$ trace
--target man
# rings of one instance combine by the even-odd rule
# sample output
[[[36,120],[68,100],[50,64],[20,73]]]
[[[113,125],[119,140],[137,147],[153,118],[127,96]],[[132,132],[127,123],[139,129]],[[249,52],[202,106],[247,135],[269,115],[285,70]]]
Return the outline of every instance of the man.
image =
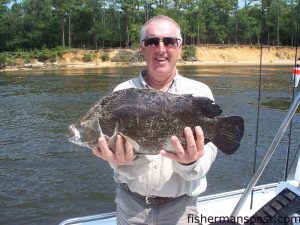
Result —
[[[118,184],[116,200],[117,208],[117,222],[122,225],[127,224],[192,224],[191,216],[197,216],[197,196],[206,189],[206,174],[216,156],[217,148],[211,143],[204,145],[204,138],[202,128],[198,126],[194,128],[187,127],[183,130],[188,146],[185,150],[176,136],[171,136],[171,142],[177,153],[170,153],[163,150],[157,155],[135,156],[131,145],[119,135],[116,144],[116,152],[111,152],[104,137],[99,138],[99,147],[93,150],[93,154],[109,162],[114,171],[114,179]],[[141,71],[138,77],[125,82],[116,87],[114,91],[129,88],[151,88],[163,91],[180,94],[190,94],[207,97],[213,99],[211,91],[207,85],[178,75],[176,63],[180,55],[182,40],[179,26],[175,21],[168,17],[161,15],[153,18],[146,22],[141,31],[141,50],[144,55],[146,63],[146,69]]]

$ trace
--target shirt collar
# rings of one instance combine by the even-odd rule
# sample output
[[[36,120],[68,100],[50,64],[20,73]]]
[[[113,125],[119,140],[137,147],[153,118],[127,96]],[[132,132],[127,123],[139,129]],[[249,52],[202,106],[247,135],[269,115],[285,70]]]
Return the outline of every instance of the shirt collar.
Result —
[[[179,76],[177,68],[176,70],[176,75],[175,75],[171,84],[167,91],[168,92],[176,92],[179,86]],[[144,78],[144,77],[147,73],[147,71],[148,70],[144,69],[140,71],[139,76],[140,81],[143,88],[151,89],[153,88],[149,86],[146,82]]]

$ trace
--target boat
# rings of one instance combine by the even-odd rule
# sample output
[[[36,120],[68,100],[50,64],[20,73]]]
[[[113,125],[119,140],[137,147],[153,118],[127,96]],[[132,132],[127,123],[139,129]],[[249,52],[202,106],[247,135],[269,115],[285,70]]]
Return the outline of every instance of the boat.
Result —
[[[198,209],[200,213],[198,216],[192,216],[188,218],[190,223],[211,224],[245,224],[249,225],[266,224],[279,224],[300,225],[300,144],[297,152],[294,158],[289,174],[286,179],[280,182],[256,186],[259,179],[275,151],[283,135],[287,129],[299,106],[300,102],[300,91],[294,99],[272,142],[259,166],[248,185],[245,189],[238,190],[200,197],[198,197]],[[116,212],[102,214],[75,218],[68,219],[60,223],[59,225],[116,225]]]

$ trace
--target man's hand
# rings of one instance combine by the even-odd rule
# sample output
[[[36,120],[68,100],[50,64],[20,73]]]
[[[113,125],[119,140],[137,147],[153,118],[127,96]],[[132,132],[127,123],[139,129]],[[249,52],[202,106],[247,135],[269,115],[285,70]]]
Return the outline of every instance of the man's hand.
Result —
[[[116,148],[115,152],[109,149],[106,139],[104,137],[100,137],[98,141],[98,147],[93,149],[93,154],[98,157],[102,158],[104,160],[112,163],[118,165],[130,165],[135,157],[132,146],[127,142],[119,135],[118,135],[116,143]]]
[[[202,130],[200,126],[196,126],[195,128],[195,132],[196,136],[195,139],[192,130],[190,127],[186,127],[184,130],[187,145],[186,149],[183,148],[179,140],[176,136],[172,136],[171,139],[172,146],[173,146],[176,152],[176,153],[167,152],[164,150],[160,151],[161,155],[162,155],[178,162],[182,164],[190,164],[196,161],[202,156],[204,155],[204,135]]]

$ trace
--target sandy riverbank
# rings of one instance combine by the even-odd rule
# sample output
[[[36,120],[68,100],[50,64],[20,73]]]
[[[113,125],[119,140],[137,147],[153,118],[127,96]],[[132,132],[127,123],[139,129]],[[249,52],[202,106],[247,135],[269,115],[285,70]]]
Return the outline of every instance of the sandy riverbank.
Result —
[[[225,46],[205,46],[197,47],[196,54],[197,61],[190,62],[179,60],[178,65],[259,65],[260,61],[260,47],[244,46]],[[129,66],[142,66],[146,63],[135,63],[131,64],[119,62],[103,61],[101,59],[101,50],[97,51],[93,51],[94,56],[91,62],[84,62],[83,59],[84,54],[91,51],[78,50],[78,51],[67,52],[63,54],[62,58],[55,62],[40,62],[36,61],[26,64],[21,64],[17,66],[9,67],[9,66],[1,70],[0,71],[17,71],[59,69],[93,68],[97,68]],[[265,65],[294,65],[295,52],[295,48],[289,47],[264,47],[262,53],[262,63]],[[122,49],[111,49],[106,51],[109,55],[110,59],[114,57]]]

